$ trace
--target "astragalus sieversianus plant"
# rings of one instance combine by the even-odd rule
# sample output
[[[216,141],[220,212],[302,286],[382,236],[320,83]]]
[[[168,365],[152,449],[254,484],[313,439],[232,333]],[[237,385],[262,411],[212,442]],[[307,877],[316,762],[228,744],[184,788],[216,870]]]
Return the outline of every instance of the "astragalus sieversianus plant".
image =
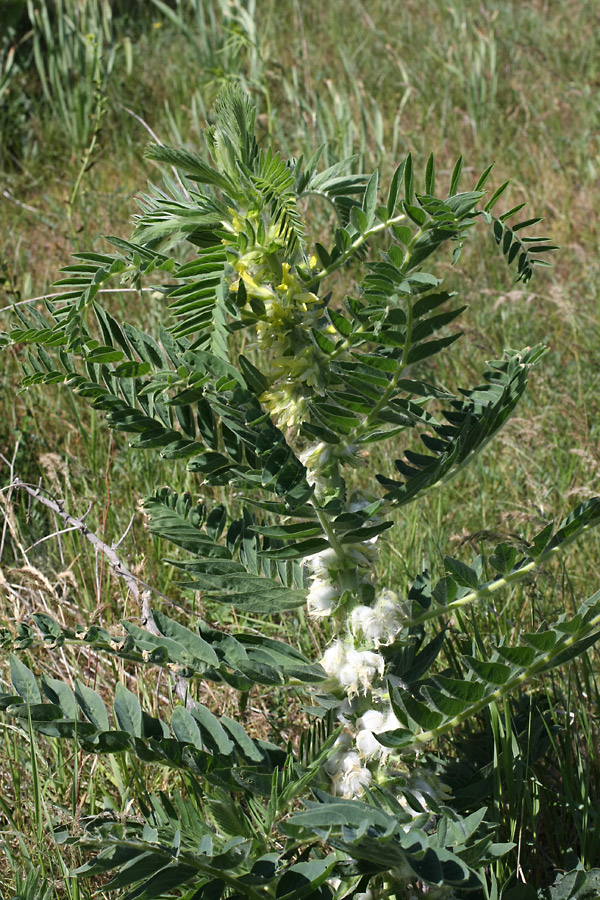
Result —
[[[459,191],[461,160],[450,175],[447,195],[437,196],[433,158],[418,183],[410,155],[398,167],[384,194],[377,175],[352,174],[352,160],[322,167],[322,148],[310,159],[286,159],[255,141],[253,104],[241,91],[229,87],[217,103],[208,139],[211,161],[187,151],[151,144],[146,156],[168,166],[164,184],[142,196],[132,239],[109,238],[113,253],[78,252],[58,283],[65,292],[43,306],[14,309],[21,322],[3,340],[21,348],[25,386],[63,384],[102,411],[110,428],[133,435],[129,446],[161,453],[169,482],[169,460],[185,459],[199,486],[231,486],[228,502],[216,504],[161,486],[145,502],[150,531],[184,551],[171,561],[204,600],[258,616],[282,617],[302,607],[326,637],[318,659],[252,630],[232,633],[156,609],[114,634],[99,626],[72,632],[44,614],[19,630],[12,667],[14,693],[2,696],[2,706],[47,735],[78,741],[90,753],[132,753],[140,762],[178,770],[177,787],[142,799],[131,820],[93,819],[85,838],[100,851],[81,873],[116,872],[108,885],[129,898],[273,898],[289,900],[464,897],[473,889],[495,897],[485,871],[508,846],[496,843],[484,808],[461,816],[430,755],[438,742],[539,674],[575,657],[600,636],[600,594],[538,631],[516,633],[484,649],[475,636],[468,650],[442,656],[449,617],[527,577],[600,518],[600,502],[594,498],[520,545],[502,542],[486,560],[445,559],[445,575],[435,581],[423,570],[406,587],[387,583],[377,566],[382,542],[403,543],[392,531],[393,511],[441,487],[473,460],[510,417],[525,389],[529,370],[544,354],[541,346],[509,351],[486,366],[480,385],[454,393],[437,383],[431,358],[455,344],[461,333],[448,328],[465,309],[430,268],[436,252],[456,260],[476,223],[486,223],[519,281],[527,282],[551,244],[529,232],[539,219],[513,222],[522,205],[496,217],[493,211],[507,184],[487,196],[488,168],[470,190]],[[35,641],[89,644],[99,654],[170,670],[183,698],[166,721],[151,715],[123,685],[117,685],[112,716],[93,689],[33,675],[17,651]],[[298,742],[280,746],[251,736],[242,723],[194,700],[199,679],[242,692],[282,685],[304,698],[305,717]],[[153,334],[111,316],[101,289],[110,284],[152,288],[164,301],[164,323]],[[355,473],[375,443],[385,443],[390,466],[365,488]],[[319,203],[330,207],[333,224],[313,236],[309,212]]]

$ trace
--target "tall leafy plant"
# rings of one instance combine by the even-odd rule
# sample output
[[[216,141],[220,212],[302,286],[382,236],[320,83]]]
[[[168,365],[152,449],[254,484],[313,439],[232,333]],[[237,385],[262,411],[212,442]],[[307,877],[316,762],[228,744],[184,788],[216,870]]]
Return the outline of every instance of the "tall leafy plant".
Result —
[[[515,221],[522,204],[499,216],[493,212],[508,183],[486,195],[490,166],[469,190],[460,191],[461,159],[451,174],[448,191],[438,195],[433,157],[419,181],[408,156],[382,194],[377,175],[352,174],[352,160],[320,168],[321,155],[289,160],[256,144],[252,102],[230,87],[219,97],[209,138],[210,161],[195,153],[151,144],[146,155],[178,173],[142,197],[132,240],[110,237],[112,253],[80,252],[63,272],[61,297],[14,311],[20,322],[2,340],[21,349],[25,386],[63,384],[105,414],[109,427],[131,435],[130,447],[159,452],[165,461],[184,459],[200,485],[235,487],[232,504],[217,504],[162,486],[144,501],[151,531],[182,551],[169,561],[204,599],[259,616],[283,616],[302,606],[329,637],[318,660],[254,631],[227,632],[144,605],[141,626],[125,620],[120,636],[95,625],[85,631],[69,630],[44,613],[18,630],[16,648],[34,643],[90,645],[99,655],[169,669],[185,697],[166,720],[151,715],[123,685],[116,686],[112,714],[91,687],[33,675],[16,652],[11,659],[13,691],[0,698],[5,710],[46,735],[74,740],[92,753],[127,753],[180,773],[179,788],[140,798],[136,818],[125,822],[104,816],[88,824],[88,839],[100,849],[81,874],[115,872],[108,885],[133,898],[269,898],[281,900],[395,897],[461,897],[473,889],[498,897],[498,887],[486,887],[486,869],[508,846],[496,843],[485,808],[460,816],[426,751],[539,674],[576,657],[600,636],[600,593],[536,631],[518,633],[485,650],[475,637],[441,662],[449,616],[522,581],[600,519],[600,500],[590,499],[519,546],[502,542],[487,559],[445,559],[445,575],[436,580],[423,570],[406,591],[384,584],[378,570],[381,541],[392,540],[393,512],[448,482],[477,456],[513,413],[543,347],[510,350],[487,366],[479,386],[454,393],[436,383],[429,361],[461,337],[449,327],[465,309],[430,266],[439,251],[456,260],[476,223],[485,222],[520,281],[527,282],[553,245],[530,232],[539,219]],[[197,680],[242,691],[281,685],[305,697],[305,719],[299,743],[280,746],[250,735],[242,723],[192,699]],[[99,290],[111,283],[152,287],[164,296],[165,321],[154,334],[112,316]],[[383,442],[394,462],[367,490],[350,486],[368,447]],[[306,197],[330,207],[336,219],[327,238],[312,235]]]

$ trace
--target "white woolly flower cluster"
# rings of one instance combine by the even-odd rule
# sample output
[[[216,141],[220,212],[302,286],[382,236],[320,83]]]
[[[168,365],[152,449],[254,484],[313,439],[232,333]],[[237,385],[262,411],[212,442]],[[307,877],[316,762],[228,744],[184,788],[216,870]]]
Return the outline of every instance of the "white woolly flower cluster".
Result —
[[[365,787],[368,787],[372,780],[372,772],[364,765],[360,755],[356,750],[352,749],[352,741],[350,735],[345,732],[339,736],[334,745],[332,754],[325,765],[325,770],[331,778],[334,794],[347,799],[362,795]]]
[[[318,618],[330,615],[334,609],[335,603],[339,598],[339,591],[335,584],[335,564],[338,558],[336,553],[332,548],[323,552],[307,558],[305,562],[305,567],[310,573],[309,591],[307,597],[307,607],[308,615],[313,618]]]
[[[332,570],[339,568],[340,562],[337,554],[335,550],[330,548],[319,553],[314,554],[305,558],[305,564],[311,571],[314,576],[324,579],[329,578]]]
[[[344,547],[347,556],[358,568],[367,569],[371,569],[378,558],[379,550],[376,546],[377,536],[366,541],[354,544],[349,544]]]
[[[307,482],[315,487],[317,496],[326,489],[328,485],[327,480],[324,476],[324,470],[331,457],[331,448],[322,442],[319,442],[308,446],[304,451],[299,454],[299,460],[306,468],[306,478]]]
[[[335,678],[349,696],[354,696],[361,691],[365,694],[369,691],[376,677],[383,677],[385,662],[380,654],[369,651],[356,650],[352,643],[338,639],[326,650],[320,664],[330,677]]]
[[[384,713],[373,709],[369,710],[360,717],[357,722],[359,730],[355,740],[356,746],[364,758],[368,760],[378,759],[382,761],[388,756],[390,751],[377,741],[375,735],[395,730],[401,727],[400,723],[390,706]]]
[[[316,442],[305,448],[297,457],[306,468],[306,478],[308,483],[316,487],[317,496],[329,487],[328,476],[338,462],[344,462],[355,467],[361,464],[363,460],[360,456],[355,445],[341,443],[337,445],[326,444],[325,442]],[[369,504],[366,500],[363,505],[350,504],[348,512],[354,512]],[[364,544],[370,544],[375,542],[376,538],[374,538]]]
[[[321,472],[329,460],[331,455],[331,448],[324,443],[320,442],[308,446],[304,451],[299,454],[299,461],[306,467],[307,471],[306,478],[309,483],[314,484],[318,482]]]
[[[354,608],[351,614],[351,629],[354,636],[361,635],[377,648],[381,645],[391,644],[402,625],[405,618],[398,596],[394,592],[384,589],[380,594],[375,604],[368,606],[361,605]]]
[[[307,598],[307,607],[308,615],[313,618],[318,618],[330,615],[334,609],[335,601],[339,599],[339,591],[334,585],[323,580],[316,576],[312,577]]]

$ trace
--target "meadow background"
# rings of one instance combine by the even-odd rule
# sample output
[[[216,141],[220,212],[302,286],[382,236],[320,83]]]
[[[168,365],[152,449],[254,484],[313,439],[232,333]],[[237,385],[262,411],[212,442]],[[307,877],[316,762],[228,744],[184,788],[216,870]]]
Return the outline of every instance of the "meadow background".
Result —
[[[102,234],[129,235],[135,196],[158,171],[142,154],[152,136],[167,144],[200,149],[211,104],[226,81],[240,80],[258,103],[259,138],[296,157],[327,141],[330,160],[357,154],[355,171],[380,167],[384,181],[409,150],[421,172],[431,150],[443,180],[460,154],[473,181],[490,162],[495,162],[494,186],[511,177],[507,209],[526,199],[530,215],[544,215],[543,231],[561,246],[552,269],[540,269],[529,286],[515,285],[488,232],[482,229],[458,263],[440,270],[468,305],[459,350],[435,363],[435,377],[453,386],[476,384],[485,360],[499,356],[504,348],[544,342],[550,350],[531,378],[528,395],[506,428],[476,463],[451,486],[400,516],[399,542],[384,549],[384,573],[389,586],[399,591],[424,564],[441,569],[445,552],[467,559],[502,540],[524,537],[600,490],[599,410],[600,276],[598,195],[600,184],[600,10],[595,0],[506,0],[502,2],[423,0],[169,0],[0,0],[0,330],[10,327],[10,305],[46,294],[72,251],[103,249]],[[599,652],[593,648],[581,661],[529,687],[509,708],[488,712],[462,736],[474,765],[464,782],[495,814],[501,839],[515,841],[515,850],[496,865],[500,879],[514,873],[536,888],[577,865],[600,866]],[[19,394],[18,353],[11,349],[0,360],[0,442],[2,486],[15,477],[44,485],[108,544],[121,540],[118,553],[142,578],[187,611],[189,602],[172,582],[173,571],[160,563],[166,549],[146,533],[137,501],[162,483],[198,486],[180,465],[132,450],[67,390],[37,387]],[[105,808],[125,813],[145,790],[167,787],[149,783],[128,757],[100,760],[36,737],[5,719],[0,722],[0,895],[38,900],[117,897],[96,884],[74,882],[67,873],[82,858],[77,846],[55,846],[50,830]],[[11,630],[33,612],[46,610],[67,624],[95,622],[110,626],[138,614],[102,559],[72,531],[51,537],[62,527],[42,508],[4,489],[0,495],[0,627]],[[452,624],[454,642],[473,629],[483,640],[550,619],[599,588],[600,541],[593,535],[533,581],[474,611],[468,630],[458,615]],[[136,672],[67,650],[50,656],[32,655],[31,667],[67,676],[76,673],[107,695],[120,677],[150,706],[169,702],[167,684],[136,679]],[[300,712],[276,693],[252,695],[248,710],[237,710],[234,692],[206,700],[244,716],[258,733],[293,738]],[[159,298],[123,292],[112,296],[113,311],[147,327],[164,316]],[[270,622],[272,633],[314,654],[324,637],[299,617]],[[231,625],[233,613],[196,606],[208,620]],[[450,758],[457,749],[446,742],[437,753]]]

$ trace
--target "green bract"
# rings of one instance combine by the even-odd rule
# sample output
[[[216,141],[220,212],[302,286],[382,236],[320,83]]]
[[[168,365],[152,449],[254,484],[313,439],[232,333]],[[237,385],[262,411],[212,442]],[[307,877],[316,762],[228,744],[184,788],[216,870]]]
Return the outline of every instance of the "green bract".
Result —
[[[199,485],[234,486],[234,505],[211,504],[164,487],[145,500],[150,531],[183,550],[173,560],[187,589],[200,590],[205,599],[259,615],[278,615],[303,606],[331,637],[318,660],[255,632],[225,633],[202,621],[182,622],[155,609],[143,628],[126,621],[120,637],[96,625],[82,632],[66,630],[45,613],[19,630],[16,649],[42,640],[57,648],[66,642],[88,644],[99,654],[166,668],[184,684],[196,677],[246,692],[258,684],[303,691],[307,721],[298,749],[253,738],[240,723],[190,699],[173,709],[168,721],[148,715],[132,692],[118,684],[112,714],[92,689],[34,675],[15,654],[12,658],[13,693],[1,696],[2,707],[46,735],[78,741],[87,752],[123,753],[181,771],[193,789],[146,797],[134,822],[95,820],[88,825],[88,839],[100,852],[80,873],[116,872],[109,884],[128,898],[188,897],[317,900],[356,898],[462,897],[472,890],[487,891],[485,867],[508,846],[495,843],[484,809],[459,816],[449,787],[423,751],[536,675],[575,657],[600,637],[600,593],[538,632],[516,634],[483,655],[476,640],[445,670],[439,662],[448,615],[519,581],[600,520],[600,499],[586,500],[563,521],[548,525],[525,545],[500,544],[486,561],[446,558],[446,575],[436,581],[422,571],[404,597],[378,583],[379,543],[390,538],[392,509],[415,501],[453,477],[481,451],[514,411],[543,347],[510,350],[487,366],[480,385],[453,395],[423,363],[461,337],[448,327],[465,309],[426,266],[438,250],[457,259],[472,228],[482,219],[523,283],[553,247],[544,237],[528,236],[538,219],[512,222],[520,206],[497,218],[492,211],[507,185],[486,198],[487,169],[470,190],[460,192],[461,160],[452,172],[447,197],[437,197],[433,157],[427,162],[424,184],[416,179],[410,155],[397,167],[387,192],[381,193],[377,175],[353,174],[352,159],[320,169],[321,149],[310,159],[287,160],[254,140],[254,106],[244,94],[230,87],[217,102],[208,142],[211,158],[152,144],[147,156],[168,166],[164,184],[144,194],[131,241],[111,237],[114,254],[78,253],[58,283],[65,292],[44,307],[14,308],[20,324],[2,339],[21,348],[25,386],[62,383],[105,413],[110,428],[130,434],[132,447],[157,450],[165,460],[184,458]],[[156,291],[165,300],[165,322],[153,335],[112,317],[99,290],[113,282]],[[385,442],[397,459],[366,491],[348,485],[374,442]],[[309,197],[330,207],[336,220],[328,239],[315,240],[302,200]]]

